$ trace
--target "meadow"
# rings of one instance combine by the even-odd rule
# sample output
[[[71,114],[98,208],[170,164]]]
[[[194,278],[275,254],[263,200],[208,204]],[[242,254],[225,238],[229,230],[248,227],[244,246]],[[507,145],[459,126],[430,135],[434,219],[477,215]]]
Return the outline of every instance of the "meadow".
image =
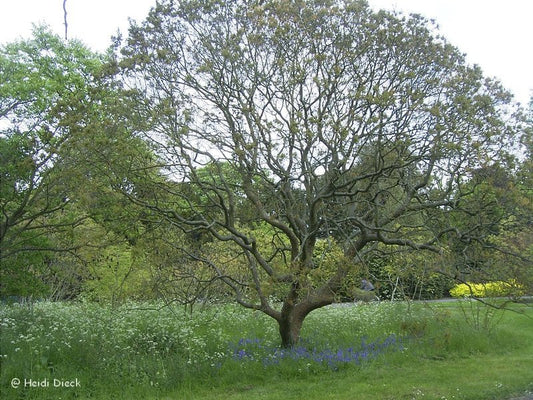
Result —
[[[0,306],[0,398],[5,399],[357,399],[440,399],[501,400],[533,391],[533,310],[531,305],[513,305],[514,311],[502,312],[467,299],[443,303],[380,302],[354,305],[334,305],[312,312],[305,321],[300,344],[291,350],[280,349],[276,323],[262,314],[230,305],[210,305],[190,313],[178,307],[167,307],[154,303],[130,303],[114,308],[93,303],[78,302],[64,303],[38,302],[33,304]]]

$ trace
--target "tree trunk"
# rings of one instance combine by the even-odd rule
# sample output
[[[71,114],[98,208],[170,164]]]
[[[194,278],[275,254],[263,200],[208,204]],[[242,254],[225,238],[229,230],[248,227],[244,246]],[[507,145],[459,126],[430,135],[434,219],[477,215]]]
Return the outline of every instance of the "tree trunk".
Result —
[[[293,282],[291,290],[285,299],[280,313],[275,317],[278,322],[282,348],[288,348],[293,347],[298,344],[300,337],[300,333],[304,320],[308,314],[317,309],[333,303],[335,299],[335,295],[347,273],[347,270],[339,268],[336,274],[325,284],[320,288],[315,290],[302,299],[299,298],[300,285],[299,282]]]
[[[316,309],[332,303],[332,298],[325,298],[318,301],[318,299],[307,298],[297,304],[294,304],[289,296],[284,302],[279,318],[277,318],[281,340],[281,346],[284,348],[290,348],[295,346],[298,344],[300,337],[300,333],[304,320],[309,313]]]
[[[305,314],[296,311],[295,307],[290,307],[289,306],[290,310],[285,310],[285,305],[284,305],[281,318],[278,320],[280,336],[281,336],[281,346],[284,348],[289,348],[293,347],[297,345],[299,341],[301,328],[305,317]]]

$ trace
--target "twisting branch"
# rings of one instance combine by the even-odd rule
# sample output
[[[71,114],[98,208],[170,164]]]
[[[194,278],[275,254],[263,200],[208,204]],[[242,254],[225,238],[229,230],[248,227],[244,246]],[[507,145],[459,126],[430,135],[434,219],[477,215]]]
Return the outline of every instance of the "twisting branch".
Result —
[[[68,28],[67,17],[67,13],[66,4],[67,0],[63,0],[64,21],[64,37],[66,42],[68,39]]]

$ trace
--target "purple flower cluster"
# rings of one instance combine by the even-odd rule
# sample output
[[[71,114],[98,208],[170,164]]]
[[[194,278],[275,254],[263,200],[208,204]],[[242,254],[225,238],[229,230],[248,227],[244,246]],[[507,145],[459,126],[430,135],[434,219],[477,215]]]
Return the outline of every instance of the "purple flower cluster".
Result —
[[[231,345],[230,349],[233,359],[239,361],[261,361],[265,366],[278,364],[284,360],[291,360],[298,361],[302,360],[328,366],[332,369],[337,369],[340,365],[349,363],[360,364],[365,361],[370,360],[387,351],[394,350],[400,350],[404,348],[402,339],[393,334],[382,340],[368,341],[363,337],[359,346],[355,347],[340,348],[336,350],[324,349],[320,349],[314,346],[309,343],[288,349],[283,349],[276,347],[265,345],[263,341],[259,339],[242,339],[235,345]]]

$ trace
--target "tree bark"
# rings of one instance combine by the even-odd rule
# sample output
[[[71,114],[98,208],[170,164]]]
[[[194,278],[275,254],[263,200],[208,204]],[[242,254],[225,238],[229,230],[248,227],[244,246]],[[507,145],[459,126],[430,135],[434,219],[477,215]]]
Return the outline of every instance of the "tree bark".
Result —
[[[334,297],[330,295],[324,296],[319,293],[314,296],[309,297],[296,304],[293,303],[289,298],[285,300],[279,318],[277,318],[281,340],[281,346],[284,348],[290,348],[295,346],[299,343],[301,330],[305,318],[314,310],[321,308],[334,302]]]
[[[281,346],[284,348],[291,348],[298,344],[300,336],[301,326],[302,328],[303,319],[291,318],[286,320],[281,320],[279,323],[279,330],[281,338]]]
[[[317,309],[333,303],[335,298],[334,297],[337,287],[342,278],[346,274],[339,271],[330,281],[319,289],[315,289],[312,294],[307,294],[303,299],[299,297],[300,287],[299,282],[294,282],[288,296],[285,299],[280,313],[277,319],[281,341],[282,348],[290,348],[296,346],[300,339],[300,334],[303,323],[308,314]]]

